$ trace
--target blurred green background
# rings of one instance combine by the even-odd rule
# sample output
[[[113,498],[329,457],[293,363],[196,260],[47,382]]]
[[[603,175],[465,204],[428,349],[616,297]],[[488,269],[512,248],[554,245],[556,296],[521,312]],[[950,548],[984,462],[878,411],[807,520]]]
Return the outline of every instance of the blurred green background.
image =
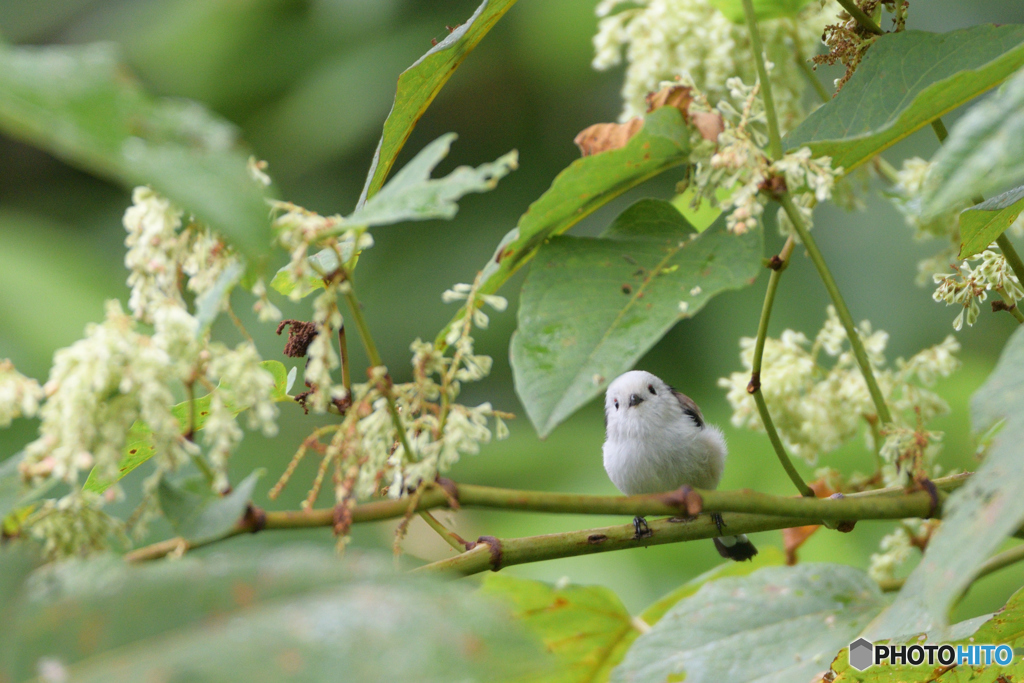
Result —
[[[134,72],[157,94],[198,99],[235,123],[258,156],[267,160],[282,197],[324,214],[351,212],[394,94],[397,75],[476,8],[473,0],[10,0],[0,3],[0,36],[16,45],[116,41]],[[506,231],[578,153],[571,138],[590,123],[616,120],[622,71],[598,73],[591,69],[594,0],[520,0],[461,67],[417,127],[395,168],[437,135],[454,130],[460,136],[439,174],[461,164],[480,164],[516,147],[522,166],[491,193],[465,197],[456,220],[381,228],[375,232],[376,246],[361,259],[356,283],[381,352],[396,378],[408,376],[409,344],[416,337],[431,338],[453,312],[439,297],[453,282],[470,282]],[[0,358],[11,357],[20,370],[45,381],[53,351],[79,339],[87,322],[101,319],[104,299],[126,297],[121,218],[131,193],[63,164],[47,154],[0,136]],[[907,356],[946,337],[956,311],[931,302],[930,290],[914,286],[916,261],[941,245],[915,243],[894,208],[874,194],[863,211],[848,214],[827,206],[816,211],[817,237],[855,316],[891,333],[888,357]],[[732,449],[722,486],[790,495],[791,487],[763,436],[734,430],[718,379],[739,368],[738,339],[755,333],[766,277],[747,290],[720,296],[694,318],[678,325],[640,364],[696,398],[709,420],[723,426]],[[461,481],[499,486],[614,494],[601,464],[602,416],[595,402],[541,442],[524,416],[511,423],[512,437],[460,462],[450,476]],[[608,585],[635,612],[675,586],[721,562],[709,541],[574,558],[506,569],[516,575]],[[965,367],[938,387],[954,411],[933,426],[946,431],[944,467],[970,469],[974,462],[967,407],[970,394],[985,380],[1014,324],[1010,316],[984,313],[976,326],[959,334]],[[231,464],[235,481],[259,465],[268,469],[255,502],[270,508],[294,508],[305,495],[317,463],[305,461],[278,502],[264,496],[314,422],[296,406],[283,405],[280,435],[270,440],[250,433]],[[465,403],[485,401],[522,415],[506,359],[521,274],[503,291],[513,305],[479,335],[478,349],[495,357],[494,372],[484,383],[465,388]],[[824,318],[827,297],[809,261],[798,253],[781,286],[770,334],[788,327],[813,335]],[[1024,7],[1014,0],[937,0],[912,3],[908,28],[943,31],[984,22],[1024,23]],[[463,511],[450,517],[461,535],[520,536],[629,521],[605,518]],[[890,523],[860,523],[854,533],[819,532],[801,550],[801,560],[842,562],[864,567]],[[958,609],[957,618],[994,610],[1023,581],[1019,568],[1003,570],[978,584]],[[594,235],[639,196],[670,197],[677,177],[669,174],[621,198],[584,222],[577,232]],[[412,556],[434,560],[452,552],[416,519],[403,547]],[[250,298],[237,292],[235,303],[266,358],[278,358],[281,340],[248,313]],[[849,472],[871,468],[871,457],[860,440],[818,462]],[[908,155],[930,156],[938,144],[927,127],[885,154],[895,166]],[[271,532],[229,541],[236,544],[275,545],[300,537],[331,545],[329,530],[294,533]],[[394,523],[357,528],[354,546],[390,549]],[[23,420],[0,435],[0,460],[31,440],[36,424]],[[308,318],[308,305],[277,301],[287,317]],[[125,515],[138,500],[137,484],[128,483],[128,498],[114,508]],[[233,327],[220,320],[215,333],[232,344],[240,338]],[[760,547],[782,546],[779,532],[754,537]],[[768,254],[781,246],[769,209]],[[354,349],[355,377],[366,364],[360,349]],[[167,536],[170,529],[157,523],[149,540]],[[828,84],[838,72],[822,70],[820,77]],[[798,465],[808,479],[814,468]]]

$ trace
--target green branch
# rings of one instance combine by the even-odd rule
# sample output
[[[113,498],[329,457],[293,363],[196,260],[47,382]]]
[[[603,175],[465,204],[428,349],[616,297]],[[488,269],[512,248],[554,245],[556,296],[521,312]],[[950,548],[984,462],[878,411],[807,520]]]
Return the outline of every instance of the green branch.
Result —
[[[765,57],[752,0],[742,0],[753,49],[755,64],[759,78],[768,126],[770,148],[773,160],[779,160],[783,155],[780,130],[773,100],[770,82],[765,64]]]
[[[351,311],[369,360],[372,367],[384,367],[383,362],[372,337],[355,293],[354,288],[348,273],[343,271],[344,279],[340,287]],[[382,383],[382,389],[395,428],[407,458],[414,460],[415,456],[410,444],[391,389],[391,382],[388,376]]]
[[[789,519],[788,523],[770,527],[774,529],[818,523],[823,520],[897,519],[928,516],[932,502],[927,493],[920,491],[908,494],[900,486],[849,495],[839,499],[825,499],[775,496],[747,490],[731,491],[682,490],[660,494],[633,496],[608,496],[516,490],[464,484],[444,480],[422,492],[413,513],[432,509],[458,507],[554,513],[636,516],[666,516],[695,515],[701,512],[752,513],[774,519]],[[273,530],[333,527],[335,523],[335,508],[306,510],[269,511],[246,515],[234,529],[222,538],[199,544],[191,544],[181,538],[170,539],[127,553],[126,560],[134,562],[157,559],[172,551],[192,549],[241,534]],[[410,512],[408,499],[388,499],[369,502],[354,506],[350,511],[352,524],[402,518]],[[960,487],[971,475],[964,473],[934,480],[938,490],[948,492]]]
[[[885,32],[859,7],[854,0],[838,0],[839,4],[843,7],[845,11],[853,17],[863,28],[876,35],[881,35]]]
[[[764,347],[766,340],[769,321],[781,274],[786,269],[795,244],[795,238],[790,235],[779,254],[769,264],[771,272],[759,323],[752,363],[751,379],[746,390],[753,396],[765,430],[782,466],[802,496],[814,497],[814,492],[802,479],[792,463],[778,434],[762,393],[760,379]]]
[[[819,274],[836,310],[838,316],[846,332],[850,345],[861,371],[882,425],[890,423],[892,418],[873,371],[855,324],[835,281],[822,255],[791,198],[787,192],[780,195],[778,199],[807,251]]]

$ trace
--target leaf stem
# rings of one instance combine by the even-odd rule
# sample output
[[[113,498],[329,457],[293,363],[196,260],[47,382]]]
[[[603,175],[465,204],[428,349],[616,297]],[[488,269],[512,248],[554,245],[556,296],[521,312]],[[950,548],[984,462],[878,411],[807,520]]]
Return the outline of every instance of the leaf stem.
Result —
[[[1016,276],[1019,282],[1024,284],[1024,263],[1004,231],[996,240],[997,245]]]
[[[837,0],[847,13],[848,13],[864,28],[870,32],[877,35],[882,35],[884,32],[864,11],[857,6],[855,0]]]
[[[785,191],[778,198],[812,261],[815,265],[847,334],[850,345],[861,371],[882,425],[890,423],[892,418],[876,379],[859,334],[841,293],[824,259],[789,194]]]
[[[780,131],[769,79],[765,62],[765,57],[752,0],[743,0],[743,5],[754,54],[755,64],[759,78],[768,126],[770,149],[773,160],[780,160],[783,154]]]
[[[793,40],[796,50],[795,59],[798,66],[805,77],[809,82],[823,103],[828,103],[831,99],[831,95],[817,77],[815,72],[808,62],[799,46],[799,42],[794,34]]]
[[[344,323],[343,321],[338,331],[340,359],[343,385],[350,396],[351,394],[351,387],[350,368],[346,332]]]
[[[473,544],[466,541],[446,527],[429,512],[425,510],[421,510],[418,514],[440,537],[453,548],[461,553],[471,548]]]
[[[777,432],[761,390],[760,374],[769,321],[781,274],[786,269],[795,244],[795,238],[790,235],[779,254],[770,263],[771,272],[759,323],[752,363],[751,379],[747,391],[753,396],[765,430],[782,466],[801,495],[807,497],[814,497],[814,492],[803,480],[793,465]]]
[[[355,293],[353,284],[347,272],[343,270],[344,280],[340,287],[351,311],[369,360],[373,367],[385,367],[372,337]],[[400,442],[405,450],[406,457],[415,461],[415,456],[410,444],[393,395],[390,377],[386,377],[381,384],[383,393],[387,402],[388,408]]]

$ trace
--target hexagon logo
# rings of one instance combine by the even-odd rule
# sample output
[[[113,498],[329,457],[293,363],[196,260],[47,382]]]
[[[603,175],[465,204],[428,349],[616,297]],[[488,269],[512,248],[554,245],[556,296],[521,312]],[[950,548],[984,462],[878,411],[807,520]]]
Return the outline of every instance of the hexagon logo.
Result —
[[[863,638],[859,639],[851,643],[849,647],[849,662],[851,666],[859,671],[863,671],[873,665],[873,646],[871,642]]]

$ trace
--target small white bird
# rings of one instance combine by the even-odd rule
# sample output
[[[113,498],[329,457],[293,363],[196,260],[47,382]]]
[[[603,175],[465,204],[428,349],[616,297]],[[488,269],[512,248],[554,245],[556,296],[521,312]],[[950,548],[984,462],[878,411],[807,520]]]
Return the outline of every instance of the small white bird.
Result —
[[[649,372],[634,370],[621,375],[607,389],[605,402],[606,438],[603,448],[604,466],[611,480],[623,494],[632,495],[668,492],[684,486],[715,490],[722,475],[727,449],[723,434],[716,426],[706,424],[698,407],[692,400]],[[713,539],[720,556],[739,561],[751,559],[758,551],[745,535],[717,537]],[[638,517],[634,519],[638,538],[649,532],[645,519]],[[720,515],[712,514],[720,532],[723,525]]]

